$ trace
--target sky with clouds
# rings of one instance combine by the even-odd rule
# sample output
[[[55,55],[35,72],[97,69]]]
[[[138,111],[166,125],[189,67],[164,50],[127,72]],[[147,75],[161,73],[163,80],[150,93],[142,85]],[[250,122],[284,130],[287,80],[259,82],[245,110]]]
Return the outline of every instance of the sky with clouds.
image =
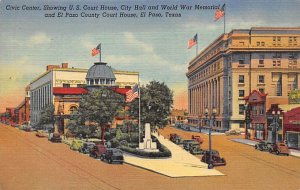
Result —
[[[99,58],[90,56],[91,49],[102,43],[102,59],[114,68],[120,70],[139,71],[141,76],[141,80],[143,84],[155,79],[164,82],[174,91],[176,108],[187,108],[187,79],[185,75],[188,62],[195,57],[195,49],[187,49],[187,40],[198,32],[199,52],[223,33],[223,20],[214,23],[214,10],[194,10],[195,5],[209,6],[226,4],[226,32],[230,32],[232,29],[247,28],[258,26],[271,26],[294,27],[300,26],[300,0],[285,0],[208,0],[196,1],[192,0],[178,1],[163,0],[159,1],[145,1],[141,0],[121,1],[94,1],[86,0],[82,1],[76,0],[49,1],[2,0],[0,5],[0,112],[4,111],[5,107],[12,107],[18,105],[24,97],[24,87],[33,79],[45,71],[46,65],[68,62],[71,67],[88,68]],[[192,11],[176,10],[181,14],[181,18],[97,18],[51,18],[45,18],[43,14],[55,11],[40,11],[6,10],[10,7],[39,6],[43,9],[44,5],[57,6],[69,6],[70,4],[77,5],[104,5],[117,6],[126,5],[130,6],[139,5],[193,5]],[[79,13],[84,12],[81,10],[73,13]],[[98,11],[85,11],[91,13]],[[159,11],[163,14],[167,11]],[[134,13],[140,11],[130,11]]]

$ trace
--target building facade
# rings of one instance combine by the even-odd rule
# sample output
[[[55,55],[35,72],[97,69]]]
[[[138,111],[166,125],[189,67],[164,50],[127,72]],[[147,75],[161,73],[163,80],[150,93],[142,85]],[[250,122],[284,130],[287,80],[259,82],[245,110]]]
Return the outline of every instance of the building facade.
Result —
[[[197,124],[199,121],[204,126],[204,111],[207,107],[209,111],[216,107],[217,112],[216,123],[213,129],[222,131],[230,129],[238,129],[243,130],[245,125],[244,104],[244,97],[250,94],[253,90],[257,90],[268,95],[268,99],[266,109],[270,108],[272,104],[287,104],[289,92],[300,87],[300,28],[275,28],[260,27],[248,29],[234,30],[227,34],[223,34],[206,48],[189,63],[187,75],[188,81],[188,98],[189,124]]]
[[[48,65],[45,73],[44,73],[35,79],[30,83],[30,120],[33,126],[39,122],[41,112],[46,106],[50,104],[54,104],[58,106],[61,98],[58,96],[64,95],[64,99],[66,99],[69,91],[72,94],[75,89],[77,93],[76,88],[80,89],[84,87],[88,84],[88,86],[99,85],[112,85],[117,87],[119,86],[126,86],[130,87],[138,83],[138,77],[139,73],[137,72],[122,71],[112,70],[115,75],[115,80],[110,79],[110,80],[102,78],[87,78],[88,69],[69,68],[67,63],[62,63],[62,66],[56,65]],[[63,109],[68,110],[73,109],[71,103],[69,108],[68,106]],[[73,90],[65,90],[65,88],[72,88]],[[73,95],[80,95],[81,93]],[[77,103],[78,98],[77,96],[76,101]],[[56,111],[57,113],[57,107],[55,107]],[[54,88],[55,90],[55,96],[54,93]]]

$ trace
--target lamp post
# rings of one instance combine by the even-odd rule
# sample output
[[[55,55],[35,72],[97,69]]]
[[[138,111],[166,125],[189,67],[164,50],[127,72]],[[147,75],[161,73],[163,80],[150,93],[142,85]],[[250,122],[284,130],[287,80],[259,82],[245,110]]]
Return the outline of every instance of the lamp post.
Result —
[[[248,128],[250,127],[248,127],[251,121],[250,114],[250,106],[247,104],[244,105],[245,113],[245,124],[246,122],[245,131],[245,139],[248,139]]]
[[[211,142],[212,140],[211,135],[212,127],[214,126],[216,114],[217,112],[215,108],[213,108],[212,113],[209,119],[208,117],[208,113],[209,111],[207,107],[205,110],[206,123],[208,120],[209,122],[209,158],[208,169],[212,169],[213,168],[212,157],[212,142]]]
[[[272,133],[272,143],[276,143],[276,136],[277,126],[279,125],[278,122],[279,122],[280,110],[275,111],[274,109],[272,112],[273,118]]]

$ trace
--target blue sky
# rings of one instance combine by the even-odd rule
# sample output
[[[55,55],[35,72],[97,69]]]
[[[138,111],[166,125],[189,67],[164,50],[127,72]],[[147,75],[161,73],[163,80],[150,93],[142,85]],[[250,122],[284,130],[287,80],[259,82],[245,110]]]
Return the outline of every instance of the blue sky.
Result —
[[[98,57],[91,57],[90,50],[102,42],[102,59],[117,70],[140,71],[142,84],[154,79],[167,83],[174,92],[176,97],[175,102],[176,107],[184,109],[187,105],[187,80],[185,75],[188,63],[195,55],[195,48],[187,50],[187,40],[198,33],[199,51],[204,48],[217,37],[223,33],[223,20],[214,23],[214,10],[175,11],[181,13],[181,18],[97,18],[44,18],[45,11],[18,11],[6,10],[7,5],[17,6],[28,5],[34,5],[43,7],[43,5],[59,5],[63,6],[71,4],[78,5],[128,5],[179,5],[183,4],[192,5],[221,5],[226,2],[226,32],[239,28],[248,28],[258,26],[270,26],[293,27],[300,26],[300,0],[285,1],[281,0],[259,0],[195,1],[191,0],[185,1],[139,1],[90,1],[86,0],[80,1],[46,1],[15,1],[1,0],[0,5],[0,78],[1,82],[0,89],[0,111],[9,106],[16,106],[20,101],[25,86],[34,78],[43,72],[47,64],[59,64],[67,61],[71,67],[89,68],[94,62],[98,61]],[[84,11],[73,12],[79,14]],[[88,11],[92,13],[97,11]]]

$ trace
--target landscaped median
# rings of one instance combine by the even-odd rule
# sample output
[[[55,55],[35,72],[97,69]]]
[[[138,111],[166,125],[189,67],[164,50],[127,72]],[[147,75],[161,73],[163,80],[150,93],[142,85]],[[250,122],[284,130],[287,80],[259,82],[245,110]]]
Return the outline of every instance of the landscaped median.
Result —
[[[171,152],[167,147],[163,145],[157,140],[155,142],[157,143],[157,147],[159,151],[160,152],[149,152],[137,149],[137,148],[126,146],[121,145],[120,148],[123,151],[131,154],[136,155],[140,157],[149,158],[167,158],[172,156]]]

